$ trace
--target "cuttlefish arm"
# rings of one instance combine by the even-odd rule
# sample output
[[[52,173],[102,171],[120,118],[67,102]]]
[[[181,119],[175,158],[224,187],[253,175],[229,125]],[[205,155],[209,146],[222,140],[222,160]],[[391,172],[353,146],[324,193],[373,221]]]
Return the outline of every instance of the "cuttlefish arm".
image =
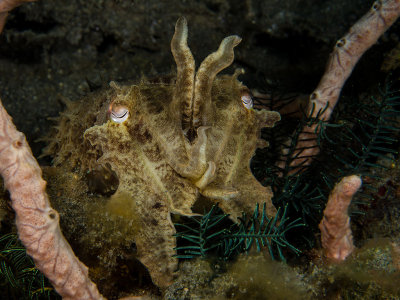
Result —
[[[198,184],[202,186],[207,184],[212,181],[215,173],[215,163],[211,161],[206,161],[207,139],[206,131],[209,127],[201,126],[197,131],[197,138],[193,144],[188,144],[187,148],[188,152],[189,160],[185,162],[179,161],[179,156],[173,153],[169,153],[168,158],[168,162],[174,170],[182,176],[193,180],[197,187]]]
[[[211,91],[214,79],[219,72],[230,65],[234,58],[233,48],[242,40],[237,36],[229,36],[222,41],[218,50],[210,55],[202,62],[195,77],[195,62],[192,54],[187,44],[188,31],[186,19],[182,17],[178,19],[175,28],[175,32],[171,42],[171,48],[177,67],[177,79],[172,101],[170,107],[170,113],[182,124],[182,130],[187,139],[185,143],[186,152],[188,156],[188,161],[183,162],[178,160],[174,153],[168,153],[169,161],[172,167],[181,175],[195,180],[195,185],[202,189],[212,181],[215,176],[215,171],[216,167],[214,162],[206,160],[207,137],[206,133],[207,125],[211,125],[213,117],[211,98]]]
[[[183,133],[186,133],[189,129],[191,125],[193,102],[194,79],[195,73],[195,61],[191,52],[187,44],[188,30],[186,18],[182,17],[178,19],[178,20],[175,26],[175,32],[171,41],[171,50],[177,66],[177,75],[176,84],[171,105],[171,114],[177,114],[176,118],[181,120]]]
[[[217,74],[224,69],[231,65],[234,59],[234,55],[233,48],[239,44],[241,40],[240,36],[233,35],[225,38],[221,43],[218,50],[210,54],[201,64],[196,74],[195,80],[194,91],[192,125],[195,129],[201,126],[211,126],[213,117],[211,94],[212,85]]]

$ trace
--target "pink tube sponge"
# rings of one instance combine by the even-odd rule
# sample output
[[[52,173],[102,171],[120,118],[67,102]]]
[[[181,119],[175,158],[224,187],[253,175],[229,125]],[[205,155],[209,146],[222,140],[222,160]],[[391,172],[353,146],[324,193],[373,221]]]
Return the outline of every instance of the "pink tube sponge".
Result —
[[[323,218],[319,225],[321,233],[321,240],[325,255],[328,258],[337,261],[343,261],[351,254],[354,248],[352,233],[350,227],[350,218],[348,214],[348,207],[354,194],[356,193],[361,186],[362,182],[360,177],[353,174],[352,176],[344,177],[334,188],[329,197],[327,205],[325,209]]]

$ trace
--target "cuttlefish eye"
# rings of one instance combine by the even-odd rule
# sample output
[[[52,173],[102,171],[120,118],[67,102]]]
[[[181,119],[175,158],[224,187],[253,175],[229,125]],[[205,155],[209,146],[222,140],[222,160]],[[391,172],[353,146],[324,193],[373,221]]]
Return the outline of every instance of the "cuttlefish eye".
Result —
[[[109,112],[111,120],[116,123],[122,123],[126,121],[128,119],[129,115],[129,111],[127,107],[122,105],[114,105],[112,102],[109,107]]]
[[[246,90],[243,90],[241,93],[241,98],[243,106],[247,109],[252,109],[253,107],[253,98],[250,91]]]

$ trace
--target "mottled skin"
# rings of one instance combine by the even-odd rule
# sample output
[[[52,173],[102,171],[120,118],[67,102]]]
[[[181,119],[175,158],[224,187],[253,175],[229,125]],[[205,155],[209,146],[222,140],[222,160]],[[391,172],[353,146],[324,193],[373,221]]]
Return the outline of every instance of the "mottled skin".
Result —
[[[220,204],[226,213],[230,214],[233,220],[244,211],[251,212],[257,203],[267,202],[267,215],[272,216],[276,213],[271,201],[272,193],[269,187],[263,187],[254,177],[249,169],[250,160],[256,148],[267,144],[259,139],[261,127],[271,127],[280,118],[278,113],[248,109],[243,106],[241,96],[245,87],[237,80],[238,72],[231,76],[216,77],[217,73],[231,64],[233,60],[233,48],[241,41],[238,36],[224,38],[218,50],[207,57],[196,72],[193,57],[187,45],[187,27],[185,19],[180,18],[176,25],[171,47],[177,66],[177,79],[169,83],[150,83],[144,80],[137,85],[119,85],[113,82],[109,90],[100,92],[77,104],[69,104],[69,111],[60,118],[59,132],[46,151],[56,153],[55,162],[61,164],[67,160],[85,170],[108,165],[116,174],[119,180],[118,190],[108,201],[127,196],[134,204],[133,213],[142,223],[135,236],[139,259],[148,269],[155,284],[163,288],[171,284],[178,260],[173,257],[176,244],[174,235],[175,229],[170,218],[170,212],[187,216],[194,215],[191,208],[200,195]],[[122,124],[111,121],[108,115],[119,108],[129,110],[129,116]]]
[[[250,161],[257,147],[261,148],[269,145],[263,140],[259,139],[261,127],[272,127],[280,118],[279,114],[264,110],[259,111],[245,109],[240,99],[244,87],[236,80],[236,76],[221,76],[215,80],[213,90],[214,95],[212,105],[215,121],[208,132],[207,159],[213,160],[216,164],[216,175],[214,179],[201,193],[218,201],[223,210],[229,213],[234,221],[240,216],[242,211],[251,212],[254,208],[256,203],[266,202],[267,213],[270,217],[274,215],[276,211],[270,200],[272,193],[270,189],[261,185],[252,174],[249,167]],[[224,97],[218,98],[219,93],[224,94]]]

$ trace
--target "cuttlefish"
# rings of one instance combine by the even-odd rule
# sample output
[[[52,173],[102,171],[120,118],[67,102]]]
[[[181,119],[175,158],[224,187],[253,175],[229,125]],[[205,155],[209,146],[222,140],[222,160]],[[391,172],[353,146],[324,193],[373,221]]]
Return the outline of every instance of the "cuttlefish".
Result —
[[[130,210],[140,224],[135,230],[135,240],[138,258],[148,269],[154,283],[162,288],[171,284],[178,261],[174,256],[176,244],[175,229],[171,219],[171,213],[187,216],[195,215],[191,207],[201,197],[217,203],[235,222],[243,211],[249,213],[253,211],[257,203],[267,203],[267,213],[271,218],[276,212],[271,200],[271,188],[262,186],[251,173],[249,165],[257,147],[264,147],[268,145],[260,136],[262,127],[271,127],[281,118],[277,112],[253,109],[248,90],[237,78],[243,72],[239,69],[232,75],[216,76],[219,72],[230,65],[234,58],[233,48],[242,40],[236,35],[224,38],[217,50],[204,59],[196,71],[194,58],[187,44],[188,30],[185,17],[177,20],[171,44],[171,48],[177,67],[176,77],[168,82],[155,82],[144,79],[138,84],[130,85],[111,82],[108,89],[89,95],[81,101],[67,104],[68,108],[61,116],[56,136],[47,148],[47,152],[54,152],[54,164],[69,164],[85,172],[103,167],[111,170],[116,174],[119,183],[116,191],[109,199],[110,207],[121,198],[128,199],[131,205],[123,209]]]

